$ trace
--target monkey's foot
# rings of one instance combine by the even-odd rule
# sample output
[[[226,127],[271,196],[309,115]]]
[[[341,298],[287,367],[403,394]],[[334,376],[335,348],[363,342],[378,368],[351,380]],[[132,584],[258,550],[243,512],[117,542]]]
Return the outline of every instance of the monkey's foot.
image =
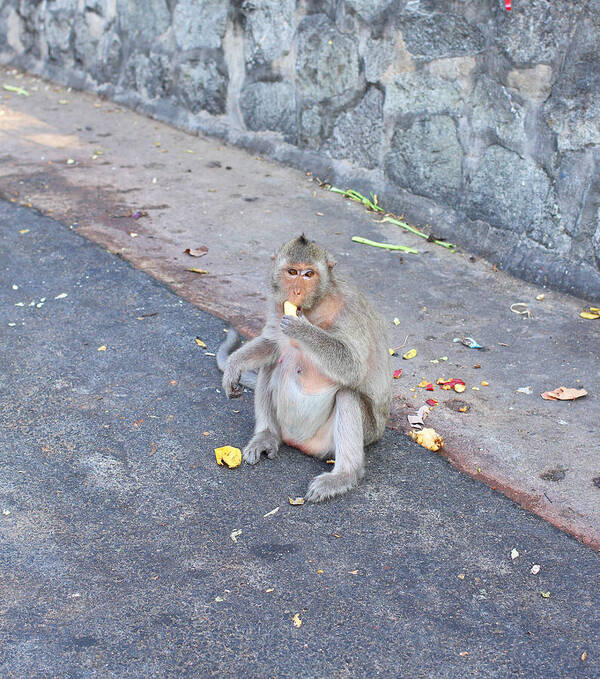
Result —
[[[279,449],[280,442],[278,437],[273,433],[267,430],[264,430],[254,435],[253,437],[243,450],[242,456],[244,461],[249,464],[256,464],[259,460],[263,451],[270,460],[275,457]]]
[[[333,472],[325,472],[314,478],[309,485],[305,499],[312,502],[321,502],[346,492],[357,485],[363,474],[362,471],[337,473]]]

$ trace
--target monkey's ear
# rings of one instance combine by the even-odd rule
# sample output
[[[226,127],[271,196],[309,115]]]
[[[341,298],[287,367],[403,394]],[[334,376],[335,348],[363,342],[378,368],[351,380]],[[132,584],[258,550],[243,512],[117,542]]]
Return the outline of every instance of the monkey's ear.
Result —
[[[276,252],[273,252],[271,255],[271,260],[275,260],[277,256]]]
[[[327,262],[328,269],[331,270],[333,269],[336,264],[336,262],[333,258],[329,258]]]

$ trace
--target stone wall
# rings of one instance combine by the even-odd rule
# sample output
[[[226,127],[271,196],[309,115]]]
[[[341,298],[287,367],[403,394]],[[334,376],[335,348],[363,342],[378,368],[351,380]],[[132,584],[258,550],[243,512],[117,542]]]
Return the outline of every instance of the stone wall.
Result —
[[[377,193],[385,206],[487,258],[520,277],[592,298],[600,294],[600,0],[514,0],[512,13],[505,11],[503,0],[0,0],[0,60],[79,88],[91,90],[186,129],[219,136],[315,174],[335,184]]]

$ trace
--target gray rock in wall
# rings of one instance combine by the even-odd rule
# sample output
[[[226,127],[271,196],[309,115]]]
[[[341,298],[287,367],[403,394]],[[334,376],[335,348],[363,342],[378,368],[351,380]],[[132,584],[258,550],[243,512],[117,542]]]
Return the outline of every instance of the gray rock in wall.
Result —
[[[527,141],[525,130],[526,111],[517,95],[513,93],[484,74],[475,85],[472,95],[471,130],[489,143],[496,143],[518,151],[523,149]]]
[[[394,59],[395,40],[390,37],[375,39],[369,38],[366,42],[365,53],[364,51],[365,74],[367,82],[372,83],[378,83],[385,72],[391,65]]]
[[[70,42],[74,19],[74,9],[71,0],[58,0],[49,6],[44,14],[45,32],[45,38],[47,42],[48,55],[51,60],[60,61],[65,58],[70,51]]]
[[[553,96],[546,106],[547,116],[552,127],[557,133],[558,147],[560,151],[574,151],[590,145],[600,145],[600,3],[592,3],[586,12],[581,15],[576,29],[577,39],[573,41],[558,79],[553,88]]]
[[[419,16],[402,20],[399,24],[407,49],[416,60],[429,60],[442,58],[477,54],[483,52],[485,45],[484,36],[477,26],[471,24],[462,16],[441,13],[430,16]]]
[[[383,94],[375,88],[370,88],[357,107],[350,111],[341,113],[336,120],[331,137],[326,142],[321,149],[332,157],[348,160],[356,165],[370,169],[378,167],[381,163],[384,145],[384,129],[382,116],[383,108]]]
[[[321,14],[305,17],[299,24],[296,66],[296,84],[301,94],[316,101],[351,95],[359,89],[361,84],[357,41],[350,36],[340,33],[335,26],[326,16]]]
[[[123,35],[132,43],[130,51],[134,51],[137,41],[149,45],[171,25],[171,14],[167,0],[146,0],[142,2],[127,0],[116,0],[116,12]]]
[[[385,170],[388,177],[395,183],[408,188],[418,195],[438,199],[451,199],[461,186],[461,166],[463,154],[457,135],[456,123],[450,116],[440,115],[427,120],[418,120],[407,128],[398,127],[394,134],[390,151],[385,160]]]
[[[287,54],[291,48],[296,28],[296,21],[295,14],[296,0],[245,0],[242,5],[242,10],[245,20],[245,57],[247,65],[258,65],[266,64]]]
[[[586,199],[586,195],[590,189],[591,179],[595,173],[595,161],[592,153],[588,151],[568,153],[563,155],[556,179],[556,195],[560,218],[564,231],[576,240],[592,236],[594,229],[594,222],[590,219],[580,219]]]
[[[119,71],[118,62],[114,58],[114,51],[106,46],[112,42],[107,35],[114,27],[116,17],[115,8],[108,0],[86,0],[82,11],[75,13],[72,40],[73,56],[77,66],[99,80],[106,79],[107,73],[115,74]]]
[[[148,57],[148,61],[147,66],[148,70],[145,74],[142,86],[150,99],[167,98],[173,94],[174,86],[174,65],[172,55],[168,53],[155,51],[151,51]]]
[[[95,75],[96,75],[96,62],[99,38],[92,35],[84,14],[79,14],[74,17],[73,34],[73,52],[76,63],[83,69]]]
[[[8,3],[0,1],[0,36],[4,37],[1,39],[8,41],[9,25],[9,16],[15,11],[6,4]]]
[[[42,36],[44,26],[43,22],[44,6],[41,0],[33,0],[29,2],[7,2],[8,6],[12,5],[10,17],[7,13],[7,34],[22,48],[22,53],[33,59],[41,59],[44,40]],[[44,52],[48,51],[44,43]],[[3,42],[0,41],[0,48]]]
[[[391,83],[386,86],[386,94],[384,112],[386,119],[393,119],[400,115],[408,115],[419,116],[443,113],[458,115],[462,109],[464,101],[460,85],[455,82],[449,82],[435,77],[424,71],[416,71],[396,75]]]
[[[507,83],[509,87],[515,89],[525,98],[533,101],[539,103],[546,101],[551,94],[553,73],[552,68],[546,64],[537,64],[530,68],[518,69],[514,69],[507,74]]]
[[[499,52],[506,54],[516,66],[526,66],[538,63],[554,64],[559,61],[566,46],[571,39],[578,11],[586,3],[571,3],[571,8],[576,11],[565,11],[563,4],[552,0],[529,0],[519,4],[518,11],[506,12],[498,11],[495,38],[495,45]]]
[[[514,231],[518,233],[525,233],[544,212],[550,191],[550,180],[543,170],[532,161],[521,157],[515,153],[497,145],[487,148],[480,165],[471,181],[466,197],[467,214],[472,219],[481,219],[497,227]]]
[[[205,110],[214,115],[222,115],[226,112],[227,90],[229,78],[222,54],[217,50],[209,50],[202,59],[192,59],[180,63],[176,70],[176,80],[177,96],[180,102],[193,113]]]
[[[294,84],[287,82],[257,82],[245,85],[241,92],[240,107],[245,123],[248,129],[257,131],[266,130],[281,132],[285,140],[291,143],[296,143],[298,134],[297,110]]]
[[[299,132],[298,141],[300,145],[312,149],[317,149],[321,146],[323,129],[323,114],[320,106],[316,104],[304,108],[300,113],[299,120]]]
[[[350,7],[365,21],[369,23],[380,16],[395,0],[346,0],[346,4]]]
[[[600,207],[597,212],[596,219],[596,230],[594,235],[592,243],[593,244],[596,261],[596,265],[600,268]]]
[[[173,94],[174,80],[174,63],[170,55],[156,51],[148,53],[139,52],[131,56],[127,61],[125,69],[120,82],[121,91],[133,90],[137,96],[143,99],[152,100],[169,97]]]
[[[222,0],[178,0],[173,13],[173,29],[178,46],[183,50],[189,50],[199,48],[220,48],[225,34],[229,9],[229,3]]]
[[[116,74],[120,72],[123,58],[123,48],[121,40],[116,31],[112,30],[102,35],[98,43],[97,55],[96,76],[100,84],[108,83],[114,79]]]

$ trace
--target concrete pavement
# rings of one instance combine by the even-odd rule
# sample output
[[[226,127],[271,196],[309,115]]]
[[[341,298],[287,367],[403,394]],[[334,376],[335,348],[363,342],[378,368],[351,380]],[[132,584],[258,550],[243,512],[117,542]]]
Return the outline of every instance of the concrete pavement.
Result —
[[[337,259],[340,274],[358,280],[389,321],[394,345],[418,349],[417,357],[410,361],[395,359],[404,374],[395,383],[393,427],[408,430],[406,417],[433,395],[439,402],[427,420],[447,441],[442,453],[462,471],[492,486],[598,550],[600,546],[600,489],[593,481],[600,476],[598,425],[600,418],[599,377],[600,321],[586,321],[578,316],[588,302],[532,286],[495,271],[493,263],[475,259],[460,250],[454,254],[384,223],[361,207],[322,189],[316,179],[327,180],[326,166],[307,167],[307,175],[266,161],[211,139],[200,138],[143,117],[89,95],[72,92],[15,71],[3,71],[4,81],[26,87],[30,97],[5,92],[0,110],[0,194],[9,200],[34,207],[60,220],[168,284],[179,296],[229,321],[248,334],[256,333],[262,324],[266,273],[270,253],[284,240],[302,231],[328,247]],[[539,393],[561,386],[586,387],[590,395],[573,403],[542,401]],[[401,255],[352,243],[351,235],[416,247],[419,255]],[[435,390],[434,394],[417,387],[421,382],[456,377],[467,381],[464,394]],[[469,335],[486,347],[486,351],[470,350],[452,339]],[[206,245],[209,252],[199,260],[188,256],[183,250]],[[531,314],[521,316],[510,309],[515,303],[524,302]],[[190,266],[209,271],[204,276],[189,271]]]
[[[213,448],[226,443],[242,444],[250,434],[253,420],[251,394],[229,402],[219,390],[220,378],[213,359],[193,341],[199,335],[213,353],[225,323],[197,309],[158,282],[60,224],[32,210],[0,203],[0,675],[11,679],[194,677],[361,677],[575,679],[600,675],[600,627],[598,554],[393,430],[368,451],[368,473],[358,489],[322,505],[289,506],[288,497],[302,494],[311,478],[327,466],[284,446],[278,459],[230,470],[216,466]]]

